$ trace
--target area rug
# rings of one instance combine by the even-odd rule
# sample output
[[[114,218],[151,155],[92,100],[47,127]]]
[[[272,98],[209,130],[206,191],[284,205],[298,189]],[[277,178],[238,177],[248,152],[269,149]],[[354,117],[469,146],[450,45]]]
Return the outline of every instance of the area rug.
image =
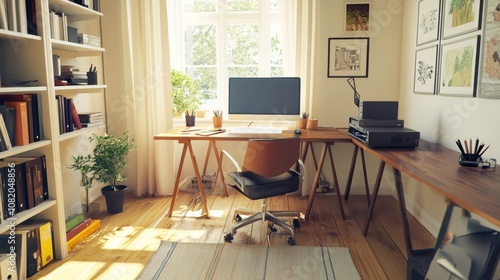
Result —
[[[354,265],[348,248],[338,247],[275,246],[253,245],[222,243],[213,244],[207,243],[184,243],[163,241],[159,248],[139,277],[141,279],[250,279],[361,279]]]

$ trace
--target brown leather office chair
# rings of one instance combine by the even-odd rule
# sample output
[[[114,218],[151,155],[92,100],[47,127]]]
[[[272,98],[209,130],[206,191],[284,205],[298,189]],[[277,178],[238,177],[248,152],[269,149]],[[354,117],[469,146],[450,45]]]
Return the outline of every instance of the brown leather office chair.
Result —
[[[267,198],[300,191],[303,179],[303,165],[300,159],[300,138],[287,138],[285,139],[253,139],[249,141],[243,163],[241,168],[233,157],[226,151],[222,151],[223,155],[227,156],[232,162],[237,171],[228,172],[228,175],[234,183],[230,185],[239,192],[252,200],[263,199],[261,211],[257,211],[241,209],[235,209],[235,218],[236,222],[231,228],[231,232],[226,234],[224,238],[226,242],[231,242],[236,231],[240,228],[258,221],[269,221],[271,231],[276,232],[277,230],[276,225],[288,231],[291,235],[287,239],[288,245],[295,245],[294,227],[299,227],[300,211],[268,211],[266,201]],[[293,227],[278,217],[296,217],[293,221]],[[250,216],[243,219],[239,214],[250,214]]]

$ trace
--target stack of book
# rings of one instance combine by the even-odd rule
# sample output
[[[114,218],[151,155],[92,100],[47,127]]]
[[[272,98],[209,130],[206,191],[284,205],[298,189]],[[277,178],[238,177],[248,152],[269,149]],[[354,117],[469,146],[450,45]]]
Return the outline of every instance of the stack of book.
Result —
[[[61,72],[60,79],[68,81],[68,83],[73,84],[78,84],[87,85],[88,81],[87,74],[87,69],[76,68],[70,65],[62,65],[61,68]]]
[[[66,230],[67,244],[68,252],[72,250],[78,243],[95,231],[100,228],[100,220],[90,219],[92,218],[86,218],[83,214],[79,214],[66,219]]]
[[[81,124],[82,127],[89,127],[98,126],[104,124],[103,113],[104,112],[81,112],[83,113],[78,113],[79,120]]]

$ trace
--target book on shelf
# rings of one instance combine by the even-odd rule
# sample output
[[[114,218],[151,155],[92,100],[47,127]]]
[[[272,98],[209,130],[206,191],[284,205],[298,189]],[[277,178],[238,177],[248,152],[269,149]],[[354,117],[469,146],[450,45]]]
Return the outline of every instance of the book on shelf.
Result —
[[[3,118],[3,117],[0,113],[0,152],[3,151],[5,151],[13,147],[11,143],[10,140]]]
[[[17,14],[17,18],[18,32],[24,33],[27,34],[28,32],[27,13],[26,4],[26,0],[17,0],[17,8],[16,10]]]
[[[103,116],[89,117],[80,116],[78,117],[81,123],[92,123],[103,122],[104,119]]]
[[[43,268],[54,259],[53,227],[52,221],[47,219],[29,219],[21,224],[17,225],[17,228],[23,230],[35,230],[35,238],[36,246],[39,250],[37,256],[37,270],[33,272],[35,273]],[[34,274],[30,275],[27,276],[30,277]]]
[[[7,102],[26,102],[26,111],[28,135],[28,143],[39,142],[43,137],[42,133],[43,131],[41,111],[41,100],[38,92],[33,94],[9,94],[0,96],[0,101],[3,101],[5,106]],[[16,107],[12,106],[7,106],[7,107],[16,109]],[[0,113],[4,110],[0,107]],[[4,116],[4,120],[7,124],[9,120],[5,120]],[[16,143],[17,146],[17,142],[10,141]]]
[[[0,105],[0,113],[3,117],[4,122],[12,145],[15,145],[15,131],[16,113],[14,108],[8,108],[4,105]]]
[[[36,0],[26,0],[26,4],[27,24],[27,30],[28,34],[37,35],[38,35],[37,24],[37,18],[36,14],[37,10],[36,5]]]
[[[10,232],[5,232],[0,234],[0,253],[15,255],[15,261],[14,268],[16,272],[17,279],[27,279],[27,262],[29,257],[28,254],[28,230],[17,230],[14,232],[15,236],[16,247],[12,248],[11,239]],[[11,249],[14,249],[13,253]]]
[[[3,29],[8,30],[7,12],[6,1],[7,0],[0,0],[0,29]]]
[[[72,99],[71,98],[70,106],[70,110],[73,123],[74,127],[77,129],[81,129],[82,127],[78,114],[78,112],[74,103]]]
[[[15,131],[15,146],[21,146],[29,144],[29,138],[28,115],[28,111],[26,102],[20,101],[5,101],[4,104],[9,108],[14,108],[16,112]]]
[[[103,112],[101,111],[97,111],[93,112],[82,112],[78,113],[78,116],[81,118],[88,118],[99,117],[103,117]]]
[[[10,31],[14,31],[16,32],[18,31],[17,20],[17,14],[16,1],[18,0],[5,0],[6,2],[7,10],[8,28]]]

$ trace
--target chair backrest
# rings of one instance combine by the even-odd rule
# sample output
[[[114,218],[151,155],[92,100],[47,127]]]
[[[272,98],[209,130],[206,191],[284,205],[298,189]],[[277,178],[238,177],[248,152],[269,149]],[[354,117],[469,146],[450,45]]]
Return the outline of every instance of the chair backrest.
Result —
[[[297,161],[300,157],[300,140],[297,136],[296,138],[270,139],[251,139],[248,144],[242,167],[243,170],[248,170],[266,177],[273,177],[284,173],[290,169]]]

